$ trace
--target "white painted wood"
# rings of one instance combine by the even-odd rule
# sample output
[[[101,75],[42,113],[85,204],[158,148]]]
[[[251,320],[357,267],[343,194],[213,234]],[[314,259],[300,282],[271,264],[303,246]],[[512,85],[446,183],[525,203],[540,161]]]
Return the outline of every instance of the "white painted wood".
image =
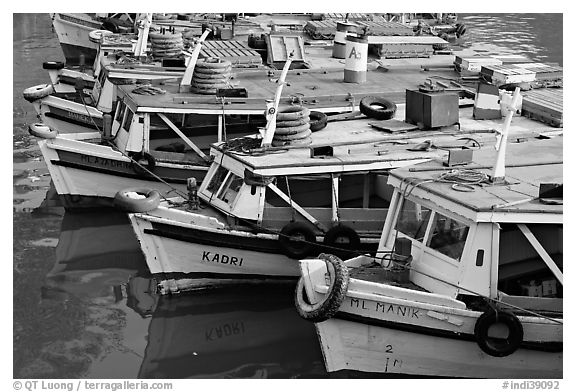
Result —
[[[563,285],[563,274],[548,253],[530,230],[525,224],[517,224],[518,227],[540,256],[545,263],[562,285]]]
[[[182,78],[180,85],[180,92],[184,92],[189,90],[194,69],[197,62],[200,51],[203,43],[207,36],[211,31],[210,29],[206,29],[201,36],[197,42],[194,48],[190,59],[187,67]]]
[[[503,179],[505,176],[505,160],[507,143],[510,125],[515,111],[514,107],[515,108],[519,99],[520,93],[520,88],[516,87],[512,98],[512,102],[506,116],[503,128],[500,134],[500,138],[497,145],[498,153],[496,161],[492,175],[492,179],[495,180]]]

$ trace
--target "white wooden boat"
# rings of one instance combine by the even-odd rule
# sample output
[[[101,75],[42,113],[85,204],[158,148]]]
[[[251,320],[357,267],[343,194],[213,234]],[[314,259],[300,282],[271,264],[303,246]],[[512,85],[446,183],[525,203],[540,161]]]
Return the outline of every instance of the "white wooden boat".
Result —
[[[259,145],[260,139],[247,139],[214,145],[211,151],[213,163],[196,195],[209,205],[199,211],[192,210],[193,205],[185,201],[163,202],[157,207],[148,205],[130,218],[140,242],[150,270],[156,277],[163,293],[242,282],[292,279],[299,274],[293,259],[300,255],[308,257],[330,248],[360,251],[375,250],[374,235],[380,232],[390,199],[389,189],[384,185],[388,170],[447,155],[446,150],[410,151],[433,136],[437,143],[447,146],[462,145],[466,128],[478,130],[482,123],[472,119],[471,110],[463,110],[461,117],[462,133],[419,131],[406,135],[384,135],[370,124],[378,124],[366,118],[328,124],[326,128],[312,134],[312,145],[250,152],[250,145]],[[483,146],[493,146],[493,134],[479,132],[472,136]],[[526,119],[518,120],[526,126],[514,127],[517,136],[526,132],[536,124]],[[328,155],[316,152],[321,146],[330,150]],[[289,239],[297,235],[306,240],[296,242]]]
[[[495,169],[490,177],[501,181],[483,182],[490,174],[496,152],[486,149],[474,151],[474,163],[464,167],[450,178],[438,175],[448,172],[439,161],[391,171],[388,183],[395,189],[380,241],[378,257],[360,256],[343,262],[333,256],[301,261],[302,276],[296,291],[296,306],[301,316],[315,322],[328,372],[348,369],[369,372],[451,377],[494,378],[563,378],[563,294],[562,255],[563,212],[562,199],[553,194],[562,182],[562,136],[554,139],[507,144],[506,175]],[[503,168],[503,161],[499,159],[496,167]],[[470,184],[483,179],[482,186]]]
[[[123,31],[127,32],[133,29],[126,26],[126,21],[133,22],[128,14],[114,14],[110,19],[103,15],[80,13],[51,13],[52,24],[56,33],[68,65],[91,65],[94,61],[97,54],[98,44],[90,39],[89,33],[95,30],[103,29],[103,22],[107,21],[111,22],[114,18],[117,23],[113,23],[116,28],[113,32],[117,33]]]

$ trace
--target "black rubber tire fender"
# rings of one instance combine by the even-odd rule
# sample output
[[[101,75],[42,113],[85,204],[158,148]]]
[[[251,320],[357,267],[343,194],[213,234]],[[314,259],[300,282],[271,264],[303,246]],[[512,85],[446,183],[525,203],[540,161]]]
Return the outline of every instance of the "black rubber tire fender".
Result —
[[[310,255],[316,248],[316,236],[313,228],[310,224],[303,222],[291,222],[282,228],[279,234],[278,240],[280,248],[285,255],[294,259],[301,259]],[[295,239],[295,241],[293,237],[299,237]]]
[[[310,114],[310,128],[312,132],[315,132],[320,130],[326,127],[327,123],[327,115],[324,113],[316,111],[311,111]]]
[[[331,282],[326,295],[323,300],[315,304],[310,304],[305,294],[304,283],[303,277],[298,281],[295,293],[295,304],[298,314],[304,319],[316,323],[326,321],[335,315],[341,306],[347,292],[349,281],[349,272],[347,267],[341,259],[334,255],[328,254],[321,254],[317,257],[326,261],[333,267],[334,273],[334,278]]]
[[[379,120],[386,120],[391,119],[394,117],[397,108],[395,103],[387,99],[381,97],[371,96],[366,96],[361,99],[359,107],[362,114],[368,117],[373,118]],[[381,108],[377,109],[372,106],[380,106]]]
[[[475,338],[478,345],[485,353],[495,357],[502,357],[507,356],[515,352],[521,345],[524,336],[522,324],[516,316],[510,312],[506,311],[497,311],[491,309],[481,314],[478,318],[475,324],[474,333]],[[496,323],[501,323],[505,324],[509,331],[507,339],[498,339],[498,341],[488,336],[489,328]]]
[[[310,128],[309,124],[305,124],[301,125],[292,127],[286,127],[276,128],[274,135],[283,136],[288,136],[300,134],[305,132],[310,129]]]
[[[146,152],[139,152],[132,156],[133,161],[137,162],[131,162],[131,166],[133,171],[137,174],[145,176],[150,176],[149,172],[153,172],[156,166],[156,161],[154,157],[150,153]],[[146,160],[146,163],[142,163],[143,160]],[[147,170],[143,169],[146,168]]]
[[[304,125],[310,123],[310,118],[308,117],[302,117],[302,118],[295,120],[293,120],[277,121],[276,126],[280,128],[284,128],[293,127]]]
[[[466,26],[463,24],[457,24],[456,29],[456,36],[459,38],[465,34],[467,29],[466,30]]]
[[[141,188],[127,188],[116,193],[113,203],[115,207],[123,211],[134,213],[138,213],[147,212],[156,209],[159,205],[161,197],[159,191]],[[129,196],[130,193],[136,193],[146,197],[137,199]]]
[[[45,61],[47,62],[43,62],[42,67],[46,70],[59,70],[64,68],[64,63],[60,61]]]
[[[300,106],[289,106],[287,107],[279,108],[277,115],[277,121],[291,121],[310,116],[310,110],[304,107]]]
[[[304,130],[304,131],[293,134],[283,134],[285,135],[275,133],[274,138],[274,139],[282,141],[293,141],[307,138],[311,136],[312,132],[308,129]]]
[[[359,236],[353,228],[343,224],[337,224],[328,230],[325,234],[323,244],[329,247],[328,251],[344,258],[353,257],[353,252],[359,249],[361,241]]]

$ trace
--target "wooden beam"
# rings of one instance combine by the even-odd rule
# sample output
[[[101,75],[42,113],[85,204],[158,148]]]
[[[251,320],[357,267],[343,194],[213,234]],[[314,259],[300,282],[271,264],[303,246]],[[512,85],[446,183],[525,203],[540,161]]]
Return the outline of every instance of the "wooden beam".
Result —
[[[198,146],[197,146],[164,115],[164,114],[158,112],[158,115],[174,132],[178,134],[183,141],[203,159],[207,162],[210,162],[210,160],[201,150]]]
[[[548,253],[530,230],[525,224],[517,224],[518,227],[534,248],[555,276],[560,282],[563,286],[563,274]]]

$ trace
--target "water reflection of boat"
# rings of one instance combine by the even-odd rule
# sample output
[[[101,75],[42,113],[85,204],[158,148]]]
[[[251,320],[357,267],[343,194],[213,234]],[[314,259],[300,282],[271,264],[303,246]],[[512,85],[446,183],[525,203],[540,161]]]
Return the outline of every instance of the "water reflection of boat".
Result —
[[[129,304],[142,314],[150,311],[150,305],[155,304],[148,332],[148,343],[138,377],[143,378],[273,378],[322,377],[326,375],[316,335],[312,325],[299,318],[293,307],[293,291],[287,287],[279,286],[268,289],[244,287],[241,291],[233,287],[173,297],[152,294],[150,280],[138,277],[130,280],[127,289]]]
[[[56,263],[46,277],[46,284],[43,290],[52,290],[65,291],[75,295],[79,293],[86,294],[90,297],[112,287],[117,287],[128,280],[129,276],[147,271],[137,240],[130,226],[126,215],[113,210],[106,210],[87,213],[74,213],[67,211],[63,217],[59,239],[56,249]]]

